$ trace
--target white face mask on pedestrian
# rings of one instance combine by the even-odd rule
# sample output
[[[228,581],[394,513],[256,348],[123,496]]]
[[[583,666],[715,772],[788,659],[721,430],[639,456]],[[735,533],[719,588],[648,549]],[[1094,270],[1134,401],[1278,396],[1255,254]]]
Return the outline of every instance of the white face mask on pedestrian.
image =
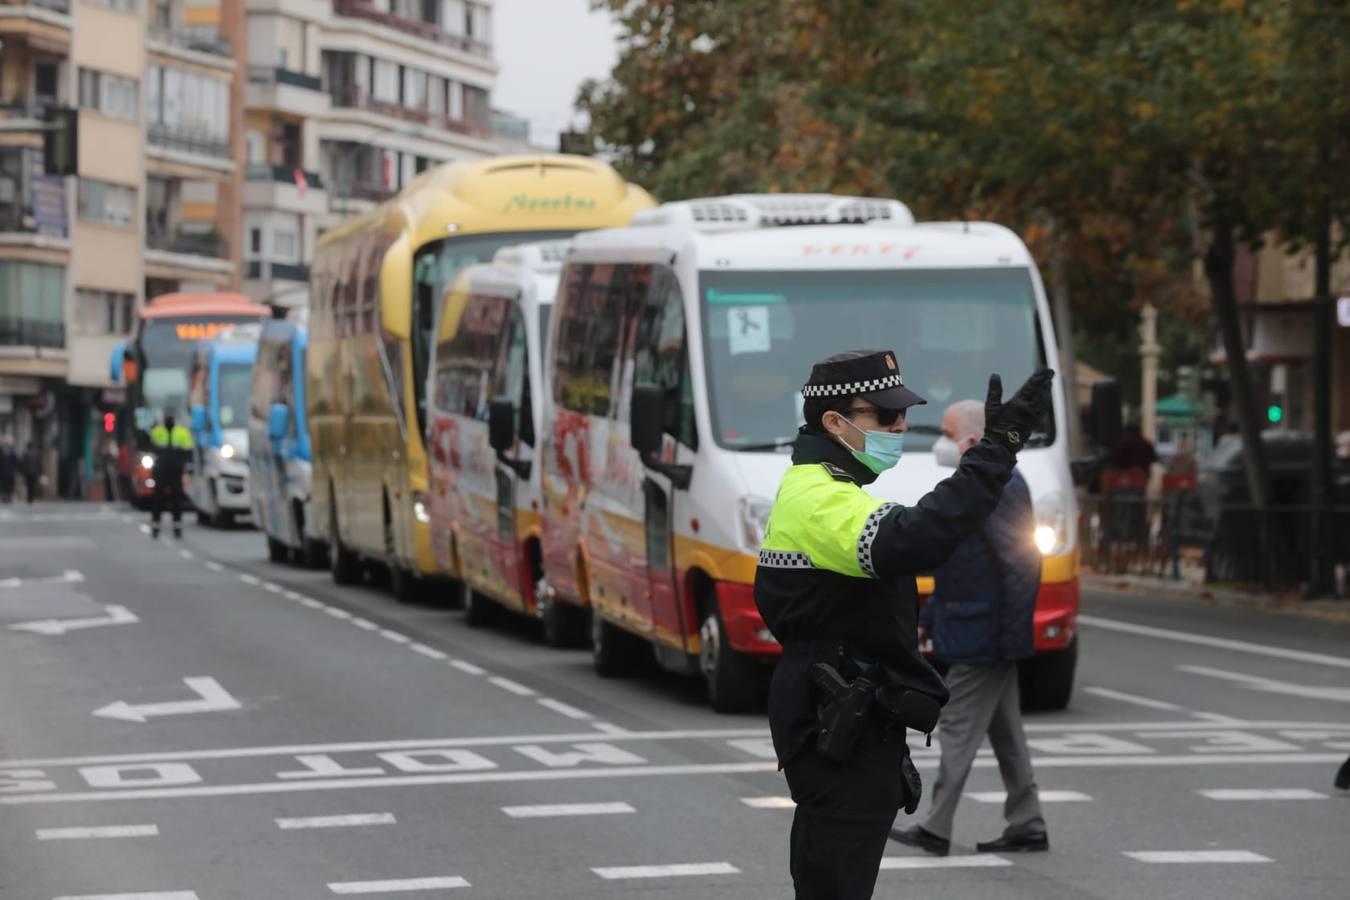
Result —
[[[935,461],[939,466],[949,468],[958,468],[963,453],[979,441],[977,437],[968,437],[959,442],[953,440],[945,435],[936,440],[932,449]]]

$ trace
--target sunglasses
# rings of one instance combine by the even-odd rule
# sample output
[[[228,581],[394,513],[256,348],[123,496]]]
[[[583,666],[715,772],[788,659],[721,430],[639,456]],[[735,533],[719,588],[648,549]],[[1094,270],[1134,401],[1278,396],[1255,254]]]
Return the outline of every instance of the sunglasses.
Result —
[[[899,420],[903,420],[906,412],[901,409],[890,409],[878,407],[853,407],[839,411],[845,415],[858,414],[872,414],[880,426],[889,427],[893,425]]]

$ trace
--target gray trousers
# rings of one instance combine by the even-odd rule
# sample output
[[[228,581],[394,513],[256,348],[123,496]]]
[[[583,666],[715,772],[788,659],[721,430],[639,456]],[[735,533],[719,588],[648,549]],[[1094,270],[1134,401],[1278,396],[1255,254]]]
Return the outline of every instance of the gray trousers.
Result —
[[[1016,663],[1006,662],[983,666],[953,665],[946,676],[951,698],[942,710],[938,727],[941,753],[940,768],[932,789],[932,807],[921,827],[933,834],[950,840],[954,816],[973,762],[986,734],[993,748],[1007,795],[1004,807],[1007,836],[1044,832],[1046,827],[1023,730]]]

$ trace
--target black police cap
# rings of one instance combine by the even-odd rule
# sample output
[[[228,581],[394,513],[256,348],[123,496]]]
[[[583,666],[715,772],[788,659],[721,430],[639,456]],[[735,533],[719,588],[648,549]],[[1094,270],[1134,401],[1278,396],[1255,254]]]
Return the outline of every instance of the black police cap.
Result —
[[[893,351],[869,350],[854,350],[833,356],[814,365],[809,379],[802,391],[804,398],[859,396],[879,407],[902,410],[914,405],[926,404],[926,400],[904,386]]]

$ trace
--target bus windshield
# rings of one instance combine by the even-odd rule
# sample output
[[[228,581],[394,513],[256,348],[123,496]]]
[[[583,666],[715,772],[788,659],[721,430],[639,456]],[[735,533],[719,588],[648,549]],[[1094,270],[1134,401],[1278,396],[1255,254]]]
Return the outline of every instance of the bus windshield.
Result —
[[[138,385],[129,386],[136,400],[134,412],[136,429],[147,432],[166,410],[175,412],[180,421],[186,422],[189,375],[193,352],[199,340],[220,337],[238,324],[258,321],[258,315],[243,316],[171,317],[143,320],[137,342],[142,368]]]
[[[938,435],[944,408],[959,399],[985,399],[989,373],[1000,373],[1008,394],[1046,360],[1030,274],[1026,268],[923,270],[732,271],[701,273],[704,349],[714,437],[722,447],[762,449],[790,441],[803,421],[801,388],[814,362],[850,349],[894,349],[907,385],[929,402],[909,409],[906,449],[929,450]],[[1054,441],[1052,418],[1027,442],[1034,446]]]
[[[247,426],[247,414],[251,391],[252,369],[250,365],[239,363],[220,364],[218,379],[217,413],[219,423],[222,428],[241,428]]]
[[[425,244],[417,252],[414,264],[414,306],[411,332],[412,340],[413,385],[419,433],[425,435],[426,417],[425,384],[428,371],[441,299],[457,275],[470,265],[490,261],[500,248],[521,244],[569,237],[577,231],[573,230],[526,231],[468,235],[445,238]]]

